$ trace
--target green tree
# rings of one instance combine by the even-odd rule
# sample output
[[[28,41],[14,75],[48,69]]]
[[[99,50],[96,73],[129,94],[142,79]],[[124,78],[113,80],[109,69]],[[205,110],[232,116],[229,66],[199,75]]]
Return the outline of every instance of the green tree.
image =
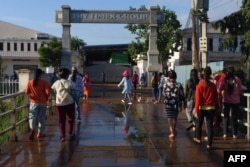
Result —
[[[80,51],[82,45],[83,46],[87,44],[83,41],[85,40],[80,39],[76,36],[77,37],[72,37],[71,40],[71,50],[76,51]]]
[[[76,36],[77,37],[72,37],[71,40],[71,50],[76,51],[80,54],[82,62],[82,66],[84,69],[85,65],[84,58],[85,55],[84,50],[81,49],[81,47],[86,45],[87,44],[83,41],[85,40],[80,39]]]
[[[222,19],[217,21],[213,24],[214,28],[219,29],[224,34],[229,34],[220,44],[219,48],[232,49],[234,52],[238,46],[238,36],[240,36],[244,34],[244,19],[242,16],[242,12],[240,11],[236,12],[231,14],[232,15],[227,16]]]
[[[242,56],[243,60],[248,67],[250,67],[250,56],[249,58],[250,52],[250,12],[249,7],[250,9],[250,1],[248,0],[243,0],[242,2],[241,13],[242,11],[243,21],[244,21],[242,26],[244,27],[244,33],[243,37],[241,51],[242,49]]]
[[[238,46],[239,48],[240,46],[241,53],[242,51],[242,56],[241,58],[243,63],[249,67],[250,67],[250,56],[249,58],[250,52],[250,9],[249,11],[250,5],[250,1],[248,0],[243,0],[242,2],[242,6],[240,11],[236,12],[224,17],[223,19],[219,20],[214,23],[214,27],[218,29],[223,33],[229,33],[228,37],[223,40],[219,47],[227,49],[233,49],[234,52]],[[238,44],[239,36],[243,38],[242,39],[240,45],[239,47]]]
[[[51,66],[57,68],[61,67],[60,66],[61,61],[61,57],[62,51],[61,53],[62,48],[62,44],[60,40],[59,42],[57,38],[52,38],[50,42],[49,43],[45,42],[42,42],[41,46],[38,50],[39,55],[40,55],[39,59],[40,61],[40,65],[43,67],[47,67]]]
[[[179,20],[178,22],[176,14],[173,11],[167,10],[164,5],[162,8],[158,7],[160,12],[162,12],[164,16],[164,20],[163,23],[159,24],[158,27],[158,34],[157,39],[156,41],[159,53],[159,58],[162,63],[164,69],[165,67],[166,69],[166,63],[169,58],[174,55],[174,51],[178,51],[178,49],[181,44],[181,38],[180,31],[179,31],[181,26]],[[125,26],[131,33],[136,35],[135,40],[129,45],[128,49],[128,53],[133,61],[134,60],[135,60],[138,54],[146,54],[148,50],[149,42],[149,24],[129,24]],[[138,9],[130,7],[130,10],[144,11],[148,11],[148,9],[144,6],[142,6]]]
[[[130,45],[128,47],[128,53],[126,54],[130,55],[131,60],[135,60],[136,59],[138,54],[146,54],[148,50],[149,38],[149,24],[128,24],[124,27],[127,29],[133,34],[136,35],[135,40],[136,41],[132,41]],[[148,10],[145,6],[141,6],[139,9],[133,8],[131,6],[129,10],[134,11],[148,11]]]
[[[3,79],[9,78],[8,77],[8,75],[4,74],[5,70],[7,69],[7,65],[5,65],[3,64],[3,60],[0,54],[0,80]]]
[[[38,52],[40,56],[39,58],[41,66],[43,67],[47,67],[51,66],[57,68],[59,68],[61,63],[62,47],[62,42],[60,41],[56,38],[52,38],[50,42],[42,42],[41,46],[38,50]],[[79,37],[72,37],[71,40],[71,50],[78,51],[80,54],[82,56],[80,47],[85,45],[86,44],[83,40],[78,38]]]
[[[162,24],[160,24],[158,28],[157,45],[159,52],[159,58],[162,64],[163,69],[167,70],[167,63],[166,65],[167,60],[173,56],[174,54],[174,52],[179,51],[179,47],[181,46],[181,42],[182,40],[180,31],[181,25],[177,18],[177,15],[172,11],[168,10],[164,7],[163,6],[160,10],[163,14],[164,12],[164,20]]]

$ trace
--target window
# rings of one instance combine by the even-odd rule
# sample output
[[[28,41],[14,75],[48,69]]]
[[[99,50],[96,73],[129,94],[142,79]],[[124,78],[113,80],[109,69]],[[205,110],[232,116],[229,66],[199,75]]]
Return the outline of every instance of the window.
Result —
[[[21,51],[24,51],[24,43],[21,43]]]
[[[191,51],[192,49],[192,42],[191,38],[188,38],[187,41],[187,51]]]
[[[213,51],[213,38],[208,38],[207,43],[208,51]]]
[[[10,51],[10,43],[8,41],[7,46],[7,51]]]
[[[27,51],[30,51],[31,49],[30,43],[28,43],[27,46]]]
[[[34,43],[34,51],[37,51],[37,43]]]
[[[0,42],[0,51],[3,51],[3,42]]]
[[[14,43],[14,51],[17,51],[17,43]]]

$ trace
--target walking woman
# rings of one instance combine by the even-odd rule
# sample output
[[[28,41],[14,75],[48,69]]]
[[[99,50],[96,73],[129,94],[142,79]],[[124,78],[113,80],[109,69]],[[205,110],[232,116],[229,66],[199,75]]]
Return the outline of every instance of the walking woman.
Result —
[[[48,84],[45,80],[41,79],[43,72],[41,69],[35,69],[34,79],[29,81],[26,87],[25,92],[25,93],[30,95],[29,98],[30,103],[29,116],[29,121],[30,130],[29,140],[33,140],[36,132],[37,120],[38,122],[38,129],[37,138],[40,138],[45,137],[45,121],[46,117],[47,101],[50,95],[50,88]]]
[[[151,79],[152,91],[153,100],[154,104],[157,104],[158,102],[159,88],[158,90],[159,80],[158,73],[157,72],[153,72]]]
[[[185,83],[185,87],[184,91],[186,102],[186,106],[185,110],[188,122],[192,124],[186,129],[189,130],[193,127],[195,127],[195,121],[193,117],[193,111],[194,107],[195,95],[196,86],[199,82],[198,74],[198,70],[196,69],[191,69],[190,73],[190,77]]]
[[[193,111],[194,117],[198,119],[197,120],[195,132],[194,142],[199,143],[200,145],[201,141],[202,127],[204,120],[205,119],[206,119],[205,123],[207,132],[208,139],[206,148],[208,149],[206,150],[210,150],[213,142],[213,121],[215,113],[219,111],[219,105],[218,96],[217,92],[216,85],[210,81],[212,72],[210,67],[206,67],[200,74],[200,81],[198,85],[196,87],[195,102],[194,113]]]
[[[75,102],[73,98],[70,93],[70,92],[75,90],[74,89],[72,82],[69,80],[68,79],[70,72],[67,68],[62,68],[60,69],[59,70],[59,75],[60,79],[55,82],[52,86],[51,88],[56,92],[56,109],[58,113],[59,119],[59,128],[61,137],[60,138],[61,142],[65,141],[66,121],[66,117],[68,117],[68,128],[69,140],[74,140],[75,138],[75,136],[73,132],[75,120]]]
[[[123,86],[122,94],[124,94],[124,98],[121,100],[124,104],[125,102],[125,100],[128,99],[128,104],[130,104],[131,106],[132,103],[130,95],[132,87],[132,81],[129,75],[129,72],[126,70],[125,70],[122,75],[123,75],[123,77],[119,84],[116,86],[120,87],[122,84]]]
[[[166,82],[165,80],[165,76],[161,71],[159,74],[159,79],[158,94],[158,103],[160,103],[162,99],[161,100],[163,93],[163,89]]]
[[[225,140],[228,136],[229,115],[229,114],[231,110],[232,124],[232,131],[233,139],[236,139],[237,137],[238,125],[238,120],[237,122],[238,117],[238,113],[240,110],[240,95],[242,90],[242,86],[241,82],[239,78],[235,76],[235,72],[234,67],[228,67],[226,76],[219,87],[219,92],[223,91],[223,101],[224,109],[223,128],[223,137]]]
[[[169,138],[174,138],[176,134],[177,117],[179,112],[180,112],[180,105],[185,101],[183,88],[181,84],[176,81],[177,77],[177,75],[175,71],[174,70],[170,70],[168,73],[168,75],[169,79],[164,90],[165,100],[164,99],[165,106],[165,110],[167,114],[169,127],[170,133]]]

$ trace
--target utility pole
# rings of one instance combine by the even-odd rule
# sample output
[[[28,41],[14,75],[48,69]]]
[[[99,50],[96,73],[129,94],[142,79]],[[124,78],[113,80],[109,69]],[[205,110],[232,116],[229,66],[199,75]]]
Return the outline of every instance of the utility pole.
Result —
[[[209,0],[198,0],[197,8],[198,10],[198,16],[200,20],[201,24],[201,30],[200,45],[201,61],[203,69],[205,67],[206,67],[208,62],[209,62],[207,46],[207,26],[208,20],[207,13],[209,6]]]
[[[197,69],[199,69],[201,64],[203,68],[207,66],[208,61],[207,42],[207,24],[208,20],[207,13],[209,5],[209,0],[190,0],[192,1],[193,17],[193,24],[192,45],[192,49],[193,53],[192,56],[193,66]],[[197,38],[198,34],[197,30],[200,30],[201,33],[199,33],[200,38],[199,39],[199,50],[200,56],[198,56]],[[197,22],[198,24],[197,15],[201,23],[200,24],[198,29],[197,27]]]
[[[204,69],[206,67],[208,62],[209,62],[208,56],[207,45],[207,22],[205,20],[201,20],[201,30],[200,45],[201,61],[201,65]],[[206,15],[206,13],[203,14]]]
[[[192,9],[191,13],[192,17],[192,64],[193,68],[197,69],[197,71],[200,67],[199,62],[199,56],[198,47],[197,38],[198,34],[197,29],[198,31],[197,24],[197,18],[195,14],[195,10]]]

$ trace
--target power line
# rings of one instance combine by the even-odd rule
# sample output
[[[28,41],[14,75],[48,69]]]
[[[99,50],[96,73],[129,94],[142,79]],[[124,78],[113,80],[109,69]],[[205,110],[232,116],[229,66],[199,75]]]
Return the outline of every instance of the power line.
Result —
[[[219,2],[214,5],[215,6],[210,7],[210,11],[213,10],[218,9],[216,8],[220,8],[223,6],[229,5],[228,4],[233,2],[235,0],[230,0],[226,2],[222,3],[221,2],[223,1],[219,0]],[[238,0],[237,0],[236,5],[238,9]]]

